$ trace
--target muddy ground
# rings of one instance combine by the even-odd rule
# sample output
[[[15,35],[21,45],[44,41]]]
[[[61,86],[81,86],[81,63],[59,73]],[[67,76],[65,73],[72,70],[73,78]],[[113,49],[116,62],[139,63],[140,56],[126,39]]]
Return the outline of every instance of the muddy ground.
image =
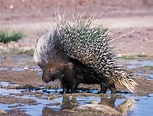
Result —
[[[59,81],[47,84],[41,80],[41,70],[34,62],[32,56],[23,54],[19,55],[1,54],[0,57],[0,102],[1,106],[0,115],[16,115],[20,116],[33,115],[83,115],[119,115],[129,113],[128,114],[129,116],[140,115],[145,115],[140,112],[146,112],[146,116],[153,114],[149,109],[152,106],[148,103],[144,104],[144,99],[150,101],[151,104],[153,89],[153,36],[153,26],[152,22],[153,18],[153,4],[152,0],[128,0],[124,1],[90,0],[65,0],[61,1],[53,0],[12,0],[8,1],[4,0],[0,0],[0,29],[15,30],[21,30],[26,34],[23,38],[17,42],[13,42],[6,44],[0,43],[0,50],[15,49],[20,49],[29,50],[34,49],[38,38],[38,34],[42,33],[47,28],[52,25],[55,16],[55,12],[66,13],[67,17],[71,17],[74,14],[85,12],[86,17],[93,14],[107,27],[111,29],[110,35],[115,39],[111,44],[115,49],[118,56],[127,55],[135,58],[131,60],[121,59],[117,60],[121,64],[128,67],[132,74],[134,74],[135,80],[139,85],[137,94],[135,99],[137,108],[138,109],[128,113],[133,105],[133,102],[129,102],[129,97],[133,94],[128,93],[126,89],[117,85],[118,94],[114,97],[111,96],[109,90],[106,95],[96,94],[99,90],[99,85],[79,85],[78,93],[65,96],[62,96]],[[90,104],[89,106],[81,109],[77,108],[77,106],[81,106],[86,104]],[[94,109],[94,104],[98,105],[101,111]],[[131,103],[129,108],[125,108],[125,107],[127,103]],[[134,61],[134,65],[130,63]],[[145,107],[141,107],[142,103]],[[104,14],[101,16],[98,14]]]
[[[138,91],[135,96],[130,93],[124,88],[117,85],[117,92],[115,96],[110,95],[110,91],[107,92],[107,94],[98,94],[99,90],[100,90],[99,85],[86,85],[80,84],[78,88],[77,93],[73,94],[62,95],[61,93],[62,89],[61,89],[59,81],[52,82],[47,84],[42,81],[41,78],[42,71],[36,64],[33,60],[33,56],[31,56],[24,54],[17,55],[1,54],[0,57],[0,105],[1,103],[0,110],[0,115],[14,115],[23,116],[32,115],[30,116],[41,115],[45,116],[52,115],[78,115],[82,116],[87,114],[92,116],[93,115],[115,115],[115,116],[123,114],[128,114],[128,116],[140,115],[144,115],[142,112],[146,111],[145,115],[147,114],[148,116],[153,112],[149,113],[149,107],[152,107],[153,89],[153,59],[148,57],[140,57],[133,59],[129,60],[125,59],[118,59],[118,63],[128,68],[132,74],[134,74],[135,81],[139,84]],[[136,111],[141,113],[131,113],[131,108],[132,110],[135,105],[140,109],[134,109],[132,112]],[[147,101],[150,103],[145,103]],[[139,105],[143,105],[140,107]]]
[[[106,94],[99,94],[100,89],[99,85],[94,85],[80,84],[78,88],[77,93],[64,95],[61,94],[62,91],[59,80],[46,84],[41,80],[41,76],[42,70],[33,62],[32,56],[26,55],[9,55],[5,54],[0,56],[0,77],[1,75],[0,82],[0,103],[2,104],[0,114],[5,115],[15,115],[13,114],[26,116],[27,115],[36,115],[33,112],[34,109],[39,111],[38,115],[80,115],[80,116],[88,114],[89,115],[114,115],[129,114],[130,110],[134,107],[135,102],[139,102],[144,100],[140,97],[142,96],[151,97],[153,92],[153,60],[149,58],[143,58],[128,60],[119,59],[118,62],[122,65],[129,68],[129,71],[134,75],[135,81],[139,84],[138,88],[138,92],[134,95],[128,92],[124,87],[116,85],[117,87],[117,91],[116,95],[111,95],[109,90]],[[38,107],[38,109],[32,108],[34,107]],[[44,106],[39,107],[40,104]],[[59,108],[53,108],[57,106]],[[134,97],[131,99],[132,95]],[[28,110],[27,104],[29,108]],[[96,104],[96,109],[95,107]]]

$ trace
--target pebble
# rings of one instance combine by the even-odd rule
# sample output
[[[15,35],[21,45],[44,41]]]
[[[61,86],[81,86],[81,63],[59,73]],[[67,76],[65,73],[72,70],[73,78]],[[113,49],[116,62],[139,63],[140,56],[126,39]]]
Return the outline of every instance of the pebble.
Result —
[[[12,9],[15,7],[12,5],[10,5],[9,8]]]
[[[3,110],[0,110],[0,114],[7,114],[7,112]]]
[[[53,98],[49,96],[48,95],[47,100],[51,100]]]
[[[93,100],[92,102],[91,100],[91,104],[98,104],[98,101],[97,100]]]

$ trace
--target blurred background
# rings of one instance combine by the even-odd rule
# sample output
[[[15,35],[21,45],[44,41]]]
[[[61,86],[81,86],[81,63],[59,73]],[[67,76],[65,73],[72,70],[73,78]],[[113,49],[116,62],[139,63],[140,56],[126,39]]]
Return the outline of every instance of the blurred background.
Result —
[[[95,18],[101,19],[103,24],[111,30],[111,34],[113,38],[120,38],[113,42],[113,46],[119,45],[121,48],[116,48],[117,54],[134,54],[153,55],[152,50],[153,43],[153,39],[151,36],[153,33],[153,0],[95,0],[0,0],[0,30],[3,31],[2,34],[4,34],[4,31],[10,31],[15,30],[15,32],[22,31],[22,33],[19,33],[22,39],[14,39],[18,42],[11,41],[3,43],[4,40],[1,40],[0,49],[15,48],[13,49],[20,48],[26,50],[30,50],[35,48],[36,42],[39,36],[46,28],[50,27],[54,18],[56,13],[58,12],[61,14],[66,14],[67,17],[72,17],[72,15],[76,15],[80,13],[85,13],[85,18],[91,15],[95,15]],[[125,34],[127,36],[121,36]],[[11,32],[6,32],[9,33]]]

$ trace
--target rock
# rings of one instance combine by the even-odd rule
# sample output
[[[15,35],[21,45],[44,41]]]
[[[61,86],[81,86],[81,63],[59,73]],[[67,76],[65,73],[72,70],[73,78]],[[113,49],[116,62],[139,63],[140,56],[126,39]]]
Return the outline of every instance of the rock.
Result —
[[[87,111],[98,113],[100,113],[104,115],[113,116],[120,116],[121,115],[120,112],[119,112],[113,108],[105,105],[97,104],[84,104],[86,105],[79,106],[72,109],[74,111],[83,112],[84,111],[89,112]]]
[[[7,112],[3,110],[0,110],[0,114],[7,114]]]
[[[92,102],[91,100],[91,104],[98,104],[98,101],[97,100],[93,100]]]

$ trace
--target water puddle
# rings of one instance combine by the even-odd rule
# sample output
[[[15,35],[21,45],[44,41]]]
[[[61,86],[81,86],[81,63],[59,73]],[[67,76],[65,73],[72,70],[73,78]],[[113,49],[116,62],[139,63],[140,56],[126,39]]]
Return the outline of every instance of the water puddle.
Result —
[[[129,61],[128,64],[127,68],[135,68],[147,66],[149,67],[153,67],[153,61],[149,60],[145,61],[139,61],[135,60],[137,61]]]
[[[152,74],[147,74],[146,77],[147,75],[147,80],[153,80],[153,72]]]
[[[22,67],[18,67],[18,65],[14,65],[13,67],[9,68],[4,67],[0,67],[0,71],[5,71],[10,70],[16,72],[24,71],[28,70],[33,71],[37,71],[39,76],[43,75],[42,74],[42,70],[37,66],[28,66]]]
[[[63,110],[67,109],[71,109],[77,106],[80,106],[86,104],[90,104],[94,102],[101,104],[107,105],[111,107],[116,109],[120,107],[119,106],[125,110],[126,108],[120,106],[127,106],[129,102],[126,103],[127,100],[133,96],[129,93],[117,93],[117,97],[112,96],[110,95],[110,91],[107,92],[108,96],[104,97],[103,97],[99,94],[97,94],[98,90],[78,90],[79,94],[73,95],[68,95],[64,96],[59,93],[63,90],[61,89],[47,89],[41,86],[39,90],[32,89],[34,90],[24,89],[26,88],[20,89],[9,89],[6,87],[11,86],[16,87],[20,86],[20,85],[7,82],[0,82],[0,109],[3,110],[9,110],[13,108],[17,108],[26,111],[24,112],[30,115],[30,116],[43,115],[47,115],[52,114],[59,115]],[[135,106],[135,107],[129,109],[127,116],[151,116],[153,113],[152,107],[153,105],[153,95],[151,92],[149,95],[145,96],[134,96],[135,101],[137,101],[131,104]],[[28,70],[33,71],[37,71],[38,75],[42,74],[41,70],[38,66],[27,64],[25,63],[28,61],[26,57],[22,56],[20,61],[17,57],[14,56],[15,59],[10,60],[14,62],[18,61],[19,63],[14,65],[11,67],[0,67],[0,71],[5,71],[9,70],[11,71],[18,72]],[[134,69],[141,67],[153,67],[153,62],[152,60],[142,61],[136,61],[130,60],[132,61],[129,61],[125,64],[127,68]],[[153,80],[153,71],[147,72],[139,71],[135,71],[135,74],[139,76],[146,77],[147,80]],[[2,99],[8,96],[10,96],[10,99],[14,100],[16,101],[11,101],[11,103],[3,102]],[[22,62],[23,60],[26,65],[22,66]],[[24,102],[30,100],[35,100],[32,102]],[[120,94],[125,97],[120,97],[119,98]]]
[[[4,71],[8,70],[8,68],[0,68],[0,71]]]
[[[136,102],[136,106],[134,110],[131,112],[130,112],[129,116],[152,116],[153,114],[153,109],[152,111],[153,103],[153,94],[149,94],[148,96],[137,97],[137,99],[140,101]]]
[[[143,61],[139,60],[141,61],[135,60],[130,60],[127,62],[120,65],[122,66],[126,65],[127,68],[133,70],[134,69],[143,68],[138,70],[140,72],[135,71],[134,73],[135,75],[144,77],[148,80],[153,80],[153,60],[149,60]],[[148,69],[146,68],[150,68],[150,70]],[[143,69],[146,71],[141,70]]]
[[[20,86],[17,84],[13,84],[9,82],[0,82],[0,86],[4,87],[11,86]]]
[[[124,103],[131,95],[132,94],[124,94],[125,97],[123,98],[117,98],[113,96],[105,97],[101,97],[100,94],[95,96],[94,95],[84,96],[64,96],[61,94],[56,95],[59,97],[50,100],[45,96],[46,94],[45,92],[41,97],[37,97],[36,94],[30,95],[26,95],[18,96],[25,90],[7,89],[0,89],[1,94],[0,95],[3,96],[7,95],[11,96],[15,96],[16,98],[33,99],[38,103],[34,104],[30,104],[18,103],[9,104],[1,103],[0,108],[0,109],[4,110],[8,110],[12,108],[17,108],[23,110],[28,114],[31,116],[42,115],[49,115],[49,113],[52,113],[57,114],[65,109],[71,109],[77,106],[83,105],[85,104],[89,104],[93,101],[97,101],[98,105],[99,104],[107,105],[111,107],[116,108],[120,105]],[[153,114],[153,110],[151,110],[153,105],[153,94],[149,94],[148,96],[141,96],[143,97],[137,96],[135,97],[136,101],[135,106],[128,114],[128,116],[149,116],[152,114]],[[53,93],[57,93],[61,91],[61,89],[57,89],[57,90],[50,89],[50,94],[47,95],[51,96],[55,94]],[[5,84],[4,85],[8,84],[7,82],[5,83],[5,82],[1,84]],[[147,115],[146,114],[147,111]]]

